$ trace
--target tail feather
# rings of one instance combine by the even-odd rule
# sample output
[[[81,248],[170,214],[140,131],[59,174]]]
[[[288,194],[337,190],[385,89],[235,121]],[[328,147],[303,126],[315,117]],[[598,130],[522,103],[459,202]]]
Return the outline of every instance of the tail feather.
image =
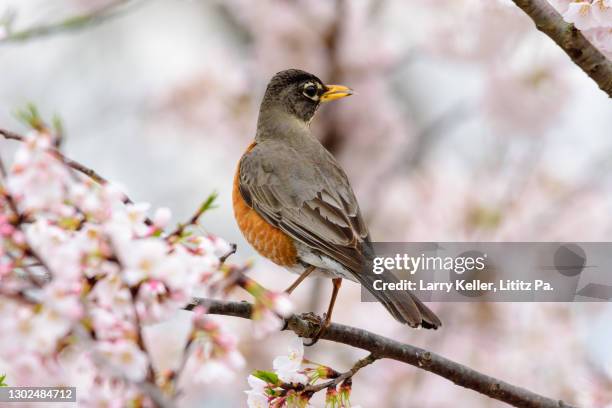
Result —
[[[371,274],[372,273],[363,273],[356,274],[356,277],[365,289],[369,291],[378,301],[382,303],[394,318],[400,322],[408,325],[412,327],[422,327],[426,329],[436,329],[442,325],[440,319],[420,300],[413,294],[408,291],[392,290],[380,291],[373,288],[374,280],[379,279]],[[390,272],[386,272],[384,281],[389,283],[394,282],[398,282],[397,278]]]

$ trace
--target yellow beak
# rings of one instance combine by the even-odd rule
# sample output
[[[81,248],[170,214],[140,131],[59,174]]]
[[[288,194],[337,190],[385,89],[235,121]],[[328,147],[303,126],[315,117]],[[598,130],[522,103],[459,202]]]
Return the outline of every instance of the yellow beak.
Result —
[[[326,92],[321,95],[320,100],[322,102],[327,102],[335,100],[349,96],[353,94],[353,91],[349,88],[345,86],[339,85],[326,85]]]

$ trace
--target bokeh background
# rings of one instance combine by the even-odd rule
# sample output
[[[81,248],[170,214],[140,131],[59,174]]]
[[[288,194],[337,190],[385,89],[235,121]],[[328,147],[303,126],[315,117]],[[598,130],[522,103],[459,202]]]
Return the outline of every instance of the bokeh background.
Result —
[[[313,124],[314,131],[346,168],[375,241],[609,241],[612,237],[612,177],[612,102],[509,0],[439,0],[229,1],[167,0],[133,1],[83,0],[0,0],[0,21],[11,21],[14,32],[55,22],[117,4],[110,19],[76,30],[69,24],[48,35],[9,42],[7,30],[0,28],[0,126],[23,132],[13,111],[33,101],[45,117],[60,115],[66,128],[65,153],[126,186],[133,199],[171,208],[177,222],[187,218],[213,189],[219,192],[219,207],[202,218],[203,228],[239,245],[235,261],[254,260],[252,276],[266,287],[281,290],[295,278],[254,253],[242,238],[231,215],[231,185],[236,163],[254,135],[259,100],[271,75],[290,66],[311,71],[327,82],[349,85],[359,94],[321,109]],[[432,304],[445,325],[437,332],[416,331],[400,326],[377,304],[359,302],[359,286],[344,284],[334,316],[336,321],[357,326],[424,347],[479,370],[540,393],[588,407],[612,407],[612,307],[608,304]],[[394,362],[381,361],[361,371],[354,379],[353,403],[366,407],[500,407],[504,405],[421,370]],[[183,406],[216,407],[245,406],[246,377],[250,370],[270,368],[274,356],[284,353],[290,334],[276,333],[262,340],[252,337],[251,322],[223,317],[242,334],[240,347],[248,362],[244,375],[226,378],[199,388]],[[184,335],[186,316],[180,312],[171,323],[147,328],[147,341],[156,351],[159,367],[170,367],[179,353],[176,339]],[[307,358],[344,371],[364,352],[323,341],[306,351]],[[311,279],[292,295],[298,311],[324,311],[330,291],[330,282]],[[0,151],[8,156],[14,145],[0,140]]]

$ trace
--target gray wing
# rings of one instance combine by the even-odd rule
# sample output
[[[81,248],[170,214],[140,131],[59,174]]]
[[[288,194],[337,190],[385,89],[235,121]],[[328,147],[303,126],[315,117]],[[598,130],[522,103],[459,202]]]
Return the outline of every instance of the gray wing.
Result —
[[[310,160],[288,146],[279,143],[264,149],[257,145],[243,157],[240,163],[240,191],[245,202],[267,221],[281,230],[297,241],[335,260],[354,273],[359,273],[364,263],[364,244],[369,247],[368,231],[362,219],[356,199],[344,172],[329,153],[322,148],[325,159],[318,163]],[[270,157],[270,151],[274,151],[274,156]]]
[[[338,262],[354,275],[356,279],[380,301],[398,321],[414,327],[420,326],[435,329],[441,325],[439,318],[414,295],[406,291],[381,291],[373,290],[372,282],[374,275],[363,272],[363,268],[368,266],[373,254],[367,229],[362,219],[356,199],[345,174],[330,154],[322,148],[314,155],[299,153],[288,146],[280,143],[263,150],[257,145],[243,157],[240,163],[239,189],[244,201],[267,221],[281,230],[297,241]],[[393,274],[387,274],[386,278],[390,283],[397,280]]]

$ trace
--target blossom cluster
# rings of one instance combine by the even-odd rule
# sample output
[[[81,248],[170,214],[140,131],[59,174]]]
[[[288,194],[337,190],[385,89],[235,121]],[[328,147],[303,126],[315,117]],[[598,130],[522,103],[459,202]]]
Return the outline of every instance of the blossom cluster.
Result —
[[[54,148],[54,135],[43,127],[23,137],[9,169],[2,165],[2,182],[0,190],[0,315],[0,369],[7,369],[9,385],[46,385],[69,384],[79,387],[79,403],[89,406],[153,405],[151,394],[142,388],[142,383],[148,383],[164,391],[169,399],[178,395],[177,384],[182,374],[195,381],[205,382],[231,375],[244,365],[235,336],[207,317],[205,307],[197,307],[191,322],[191,334],[185,341],[183,359],[175,370],[158,374],[143,331],[143,326],[168,320],[192,301],[192,297],[222,295],[238,285],[256,288],[255,293],[258,314],[272,315],[279,322],[278,314],[285,314],[291,309],[286,296],[267,291],[242,275],[242,268],[222,263],[223,255],[230,253],[230,245],[214,235],[197,233],[183,225],[170,233],[165,232],[171,221],[171,212],[165,208],[158,208],[149,219],[149,204],[132,203],[119,186],[109,183],[101,184],[73,170],[66,159]]]
[[[582,31],[589,40],[609,58],[612,59],[612,0],[554,0],[552,2],[562,14],[564,19],[568,22],[573,23],[576,28]]]
[[[279,408],[285,407],[294,408],[301,408],[310,407],[310,400],[314,394],[321,389],[326,389],[325,403],[328,408],[350,408],[351,381],[350,377],[338,382],[331,381],[323,387],[315,387],[317,381],[325,379],[335,379],[341,376],[338,372],[326,366],[312,362],[304,358],[304,347],[302,341],[299,337],[294,337],[288,347],[288,354],[276,357],[273,362],[274,372],[258,370],[249,376],[248,382],[252,389],[246,391],[248,397],[247,401],[249,408],[266,408],[270,407]]]

